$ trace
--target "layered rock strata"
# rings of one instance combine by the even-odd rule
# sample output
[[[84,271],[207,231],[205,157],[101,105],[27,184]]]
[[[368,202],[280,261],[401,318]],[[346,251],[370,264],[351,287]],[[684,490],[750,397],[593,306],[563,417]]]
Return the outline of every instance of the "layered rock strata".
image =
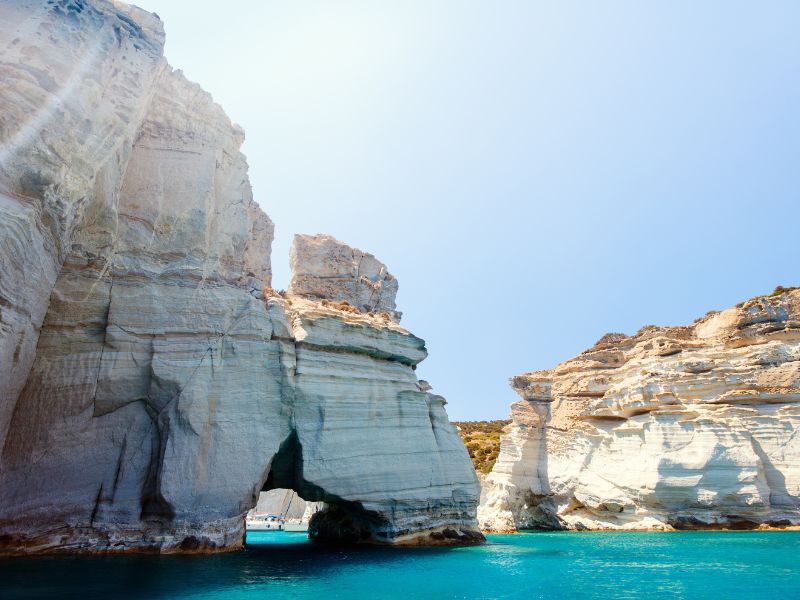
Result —
[[[0,231],[0,372],[9,373],[0,383],[0,552],[107,551],[200,552],[240,548],[244,535],[244,516],[264,489],[291,488],[308,500],[326,502],[326,510],[317,515],[311,533],[320,539],[398,543],[456,543],[478,539],[475,512],[479,490],[467,456],[445,414],[442,399],[420,390],[413,369],[426,355],[424,343],[382,313],[341,310],[336,292],[313,299],[271,293],[270,250],[274,225],[253,201],[244,157],[239,151],[244,135],[204,91],[168,66],[162,57],[163,31],[157,16],[105,0],[51,0],[47,2],[10,2],[0,6],[0,69],[6,85],[0,87]]]
[[[760,297],[718,313],[712,313],[685,327],[645,327],[633,336],[609,334],[589,350],[551,370],[528,373],[512,378],[512,386],[522,398],[512,406],[513,423],[502,440],[500,456],[486,484],[479,515],[482,528],[503,531],[525,528],[589,529],[749,528],[800,524],[800,308],[800,291],[791,291],[772,297]]]
[[[386,266],[371,254],[352,248],[328,235],[300,235],[295,237],[290,258],[292,274],[289,293],[312,298],[337,298],[364,312],[376,311],[386,312],[399,322],[401,313],[395,312],[398,283],[395,277],[390,274]]]

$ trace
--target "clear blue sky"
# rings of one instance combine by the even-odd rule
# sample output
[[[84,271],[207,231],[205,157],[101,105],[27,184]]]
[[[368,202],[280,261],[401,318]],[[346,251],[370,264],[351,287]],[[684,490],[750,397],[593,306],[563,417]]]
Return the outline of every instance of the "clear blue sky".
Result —
[[[504,418],[514,397],[506,379],[522,371],[549,368],[587,348],[608,331],[634,332],[646,324],[680,324],[782,285],[797,284],[800,253],[800,2],[568,2],[437,0],[306,2],[170,0],[141,0],[136,4],[158,13],[166,23],[168,60],[205,88],[247,132],[246,152],[256,199],[277,224],[272,260],[275,288],[288,286],[288,250],[293,233],[329,233],[382,259],[401,282],[398,303],[405,327],[427,340],[430,355],[417,372],[448,400],[452,419]]]

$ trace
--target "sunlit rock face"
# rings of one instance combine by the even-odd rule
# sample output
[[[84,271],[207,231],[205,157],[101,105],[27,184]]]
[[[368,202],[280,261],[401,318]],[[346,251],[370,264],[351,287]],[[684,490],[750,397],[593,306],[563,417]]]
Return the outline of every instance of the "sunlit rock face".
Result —
[[[264,488],[293,488],[307,500],[327,503],[314,532],[320,539],[397,543],[449,543],[474,540],[478,489],[466,453],[445,417],[441,398],[419,391],[412,368],[426,356],[424,343],[382,313],[341,310],[329,302],[270,293],[270,251],[274,225],[253,201],[241,146],[243,135],[207,93],[168,66],[162,58],[163,33],[158,17],[116,2],[65,0],[43,3],[9,2],[0,6],[0,68],[2,72],[0,128],[0,371],[11,375],[0,380],[0,552],[115,551],[203,552],[238,548],[243,542],[244,517]]]
[[[73,241],[80,244],[88,233],[79,229],[89,226],[97,240],[90,245],[101,248],[101,261],[114,244],[109,232],[113,227],[119,188],[134,140],[147,107],[155,79],[162,68],[163,28],[157,18],[136,8],[104,2],[52,2],[12,0],[0,4],[0,222],[0,371],[0,444],[2,448],[16,399],[25,384],[34,358],[38,336],[47,308],[51,291],[63,265],[73,251]]]
[[[297,235],[294,239],[291,252],[290,262],[292,269],[292,277],[289,289],[290,293],[307,297],[343,301],[363,311],[381,311],[390,313],[399,322],[400,313],[395,313],[398,282],[389,272],[386,266],[371,254],[352,248],[328,235]]]
[[[632,337],[612,333],[580,355],[550,370],[523,374],[512,379],[512,386],[523,398],[512,406],[513,425],[502,439],[500,456],[487,482],[479,516],[482,528],[502,531],[523,528],[611,529],[626,528],[665,529],[673,528],[786,526],[800,524],[800,441],[796,435],[800,422],[800,290],[773,297],[760,297],[682,327],[645,327]]]

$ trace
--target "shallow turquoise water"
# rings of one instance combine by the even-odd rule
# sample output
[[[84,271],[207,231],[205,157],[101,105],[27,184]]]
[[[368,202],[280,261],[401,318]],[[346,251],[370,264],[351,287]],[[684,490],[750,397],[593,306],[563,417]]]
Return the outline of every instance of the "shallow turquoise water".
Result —
[[[534,598],[692,598],[721,600],[729,598],[800,598],[800,532],[562,533],[535,533],[489,536],[489,543],[479,547],[436,549],[360,548],[333,549],[308,542],[303,533],[267,532],[249,534],[247,551],[213,556],[143,556],[43,557],[0,560],[0,598],[147,598],[244,599],[270,597],[315,598]]]

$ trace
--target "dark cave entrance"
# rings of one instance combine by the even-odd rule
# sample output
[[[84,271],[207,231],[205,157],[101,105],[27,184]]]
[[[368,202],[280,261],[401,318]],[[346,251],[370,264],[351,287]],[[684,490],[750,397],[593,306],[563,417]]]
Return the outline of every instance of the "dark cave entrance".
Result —
[[[292,431],[280,446],[271,463],[269,472],[258,496],[256,504],[246,515],[246,532],[245,543],[263,545],[271,543],[284,543],[279,534],[289,532],[296,533],[307,532],[310,517],[322,507],[320,495],[314,494],[313,486],[304,485],[302,451],[296,432]],[[296,536],[291,536],[293,540],[297,541]]]
[[[296,432],[292,431],[280,446],[271,463],[255,507],[247,515],[245,541],[247,545],[270,543],[285,543],[286,537],[299,541],[296,536],[286,536],[281,540],[281,533],[306,531],[309,538],[316,541],[350,544],[381,537],[387,524],[386,520],[375,513],[365,510],[361,503],[347,500],[332,494],[306,479],[303,472],[303,449]],[[261,516],[282,522],[283,527],[271,527],[262,521],[260,530],[254,519]]]

